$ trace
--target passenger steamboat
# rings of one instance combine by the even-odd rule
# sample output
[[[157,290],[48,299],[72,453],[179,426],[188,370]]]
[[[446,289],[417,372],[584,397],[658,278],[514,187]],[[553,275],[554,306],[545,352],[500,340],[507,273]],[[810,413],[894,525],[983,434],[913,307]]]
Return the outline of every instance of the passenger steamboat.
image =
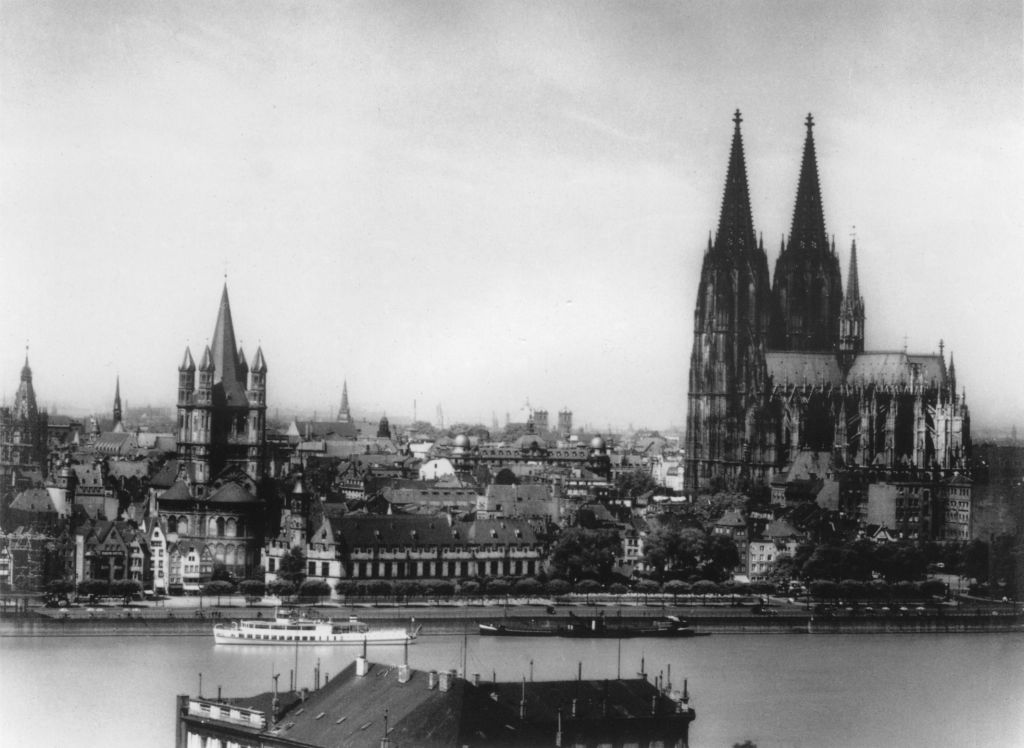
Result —
[[[409,630],[397,627],[389,628],[373,628],[353,615],[346,621],[311,617],[301,610],[277,611],[273,620],[253,619],[236,620],[230,623],[218,623],[212,628],[216,644],[294,645],[299,644],[322,645],[367,644],[396,644],[413,643],[418,636],[419,627]]]

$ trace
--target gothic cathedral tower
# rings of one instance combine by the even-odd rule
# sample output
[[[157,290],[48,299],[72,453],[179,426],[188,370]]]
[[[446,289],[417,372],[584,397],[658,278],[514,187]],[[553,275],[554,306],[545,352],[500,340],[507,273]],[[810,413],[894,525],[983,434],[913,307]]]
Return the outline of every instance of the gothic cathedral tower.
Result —
[[[772,316],[768,345],[771,350],[833,352],[838,350],[840,332],[839,317],[843,296],[839,262],[833,246],[829,246],[825,226],[813,134],[813,119],[809,113],[806,123],[807,130],[797,194],[788,244],[784,243],[775,267]]]
[[[715,476],[731,483],[753,471],[760,474],[771,467],[756,464],[764,451],[758,442],[767,382],[765,346],[769,317],[770,290],[767,259],[762,245],[755,242],[740,124],[742,120],[737,111],[718,230],[704,256],[694,318],[694,338],[690,364],[686,448],[686,483],[689,488],[708,487]]]

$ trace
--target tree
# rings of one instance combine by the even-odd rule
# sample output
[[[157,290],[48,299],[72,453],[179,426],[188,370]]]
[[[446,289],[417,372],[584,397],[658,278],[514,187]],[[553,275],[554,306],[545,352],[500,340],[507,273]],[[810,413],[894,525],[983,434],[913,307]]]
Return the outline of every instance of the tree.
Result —
[[[234,590],[234,585],[226,580],[216,580],[203,585],[200,589],[200,596],[215,596],[217,599],[217,606],[221,605],[221,596],[233,594]]]
[[[506,580],[498,578],[488,581],[486,587],[486,592],[488,596],[497,597],[502,597],[507,595],[511,588],[511,584]]]
[[[478,596],[480,593],[481,586],[479,582],[474,580],[467,580],[459,584],[458,591],[459,596],[470,597]]]
[[[102,597],[108,595],[110,591],[110,584],[107,580],[99,579],[91,579],[80,583],[78,587],[80,594],[84,594],[92,596]]]
[[[628,589],[625,584],[619,582],[615,582],[608,587],[608,592],[613,595],[624,595],[628,593]]]
[[[290,549],[288,553],[280,561],[278,575],[280,579],[291,582],[295,585],[299,585],[305,579],[306,573],[306,558],[302,549],[296,546]]]
[[[843,598],[849,600],[860,600],[867,596],[867,587],[862,581],[854,579],[844,579],[839,584],[839,595]]]
[[[287,580],[279,579],[272,582],[267,585],[267,591],[271,594],[282,598],[290,596],[294,594],[296,588],[295,584]]]
[[[711,534],[704,537],[702,551],[702,560],[701,567],[707,577],[720,581],[729,577],[740,561],[738,549],[733,539],[724,535]]]
[[[51,600],[66,600],[67,595],[75,590],[75,583],[64,579],[56,579],[51,581],[46,585],[47,597]]]
[[[601,591],[602,587],[598,581],[593,579],[584,579],[575,585],[574,592],[586,595],[586,603],[590,605],[590,595]]]
[[[263,580],[257,579],[246,579],[239,583],[239,591],[245,596],[248,603],[252,602],[259,598],[262,598],[266,590],[266,586]]]
[[[667,570],[684,573],[694,570],[705,549],[705,536],[703,532],[694,528],[677,528],[666,525],[662,525],[649,534],[644,542],[644,562],[653,568],[655,578],[662,578]]]
[[[338,582],[335,586],[335,590],[339,596],[346,597],[357,593],[357,584],[354,580],[346,579]]]
[[[549,563],[552,574],[565,578],[574,583],[584,578],[604,580],[610,576],[615,560],[621,549],[619,537],[615,531],[603,530],[590,530],[574,527],[563,531],[552,547],[549,557]]]
[[[646,493],[657,489],[658,485],[651,474],[644,470],[637,469],[632,471],[618,474],[615,479],[615,489],[619,497],[634,499]]]
[[[302,598],[315,598],[320,602],[322,598],[330,596],[331,592],[330,585],[325,581],[317,579],[307,579],[299,586],[299,596]]]
[[[517,580],[513,585],[513,590],[516,595],[522,597],[534,597],[540,594],[543,587],[539,580],[531,577],[528,577]]]
[[[838,600],[840,589],[838,584],[832,580],[824,579],[817,579],[812,581],[809,588],[812,596],[819,599],[826,600]]]
[[[965,546],[962,552],[961,561],[958,567],[958,572],[963,576],[983,582],[988,580],[989,560],[989,549],[987,543],[979,539],[974,539]]]
[[[549,579],[545,586],[546,592],[549,596],[556,597],[565,595],[569,593],[571,589],[571,584],[564,579],[555,578],[553,579]]]
[[[673,604],[676,604],[677,595],[689,593],[692,588],[690,584],[682,580],[674,579],[665,583],[662,588],[663,592],[671,594],[673,597]]]
[[[708,594],[715,594],[719,592],[719,586],[713,581],[706,579],[702,579],[692,584],[692,592],[701,596],[703,600]]]
[[[129,579],[123,580],[116,580],[110,584],[109,592],[112,596],[123,597],[123,604],[127,606],[130,602],[133,596],[142,592],[142,585],[140,581]]]
[[[787,553],[780,553],[775,557],[766,574],[766,582],[770,584],[775,588],[784,587],[799,574],[794,557]]]

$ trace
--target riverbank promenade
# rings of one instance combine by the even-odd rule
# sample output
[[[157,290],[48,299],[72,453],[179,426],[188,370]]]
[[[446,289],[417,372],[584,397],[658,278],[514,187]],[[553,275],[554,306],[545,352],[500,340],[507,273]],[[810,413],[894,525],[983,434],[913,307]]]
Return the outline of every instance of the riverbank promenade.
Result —
[[[589,599],[582,596],[569,599],[485,599],[450,601],[392,602],[362,600],[301,605],[315,615],[334,618],[355,616],[371,625],[404,621],[421,628],[421,635],[477,634],[476,622],[503,620],[545,620],[562,623],[573,617],[615,619],[627,624],[672,615],[688,620],[694,628],[713,633],[763,633],[767,634],[830,633],[1024,631],[1024,619],[1017,604],[966,599],[952,604],[924,606],[903,605],[842,607],[772,596],[757,606],[748,598],[704,600],[637,597],[629,600]],[[16,613],[8,611],[0,616],[0,636],[25,635],[91,635],[118,634],[207,635],[216,621],[273,617],[277,609],[295,606],[295,602],[268,597],[255,601],[237,595],[217,597],[175,597],[118,604],[75,604],[65,607],[28,606]]]

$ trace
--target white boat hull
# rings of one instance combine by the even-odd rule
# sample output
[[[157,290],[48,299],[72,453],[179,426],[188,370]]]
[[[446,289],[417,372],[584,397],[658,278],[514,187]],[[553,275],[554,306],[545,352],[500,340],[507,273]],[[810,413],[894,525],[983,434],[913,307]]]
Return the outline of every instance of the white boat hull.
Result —
[[[273,620],[242,619],[229,624],[219,623],[212,628],[216,644],[279,645],[289,646],[300,645],[379,645],[412,643],[418,635],[419,628],[413,631],[397,628],[374,629],[352,616],[347,622],[318,618],[310,618],[303,612],[279,612]]]
[[[403,630],[384,630],[369,633],[365,635],[355,634],[344,634],[302,637],[290,637],[286,635],[264,634],[257,635],[229,629],[215,630],[214,633],[215,643],[220,644],[265,645],[362,645],[365,641],[366,645],[381,645],[414,643],[416,637]]]

